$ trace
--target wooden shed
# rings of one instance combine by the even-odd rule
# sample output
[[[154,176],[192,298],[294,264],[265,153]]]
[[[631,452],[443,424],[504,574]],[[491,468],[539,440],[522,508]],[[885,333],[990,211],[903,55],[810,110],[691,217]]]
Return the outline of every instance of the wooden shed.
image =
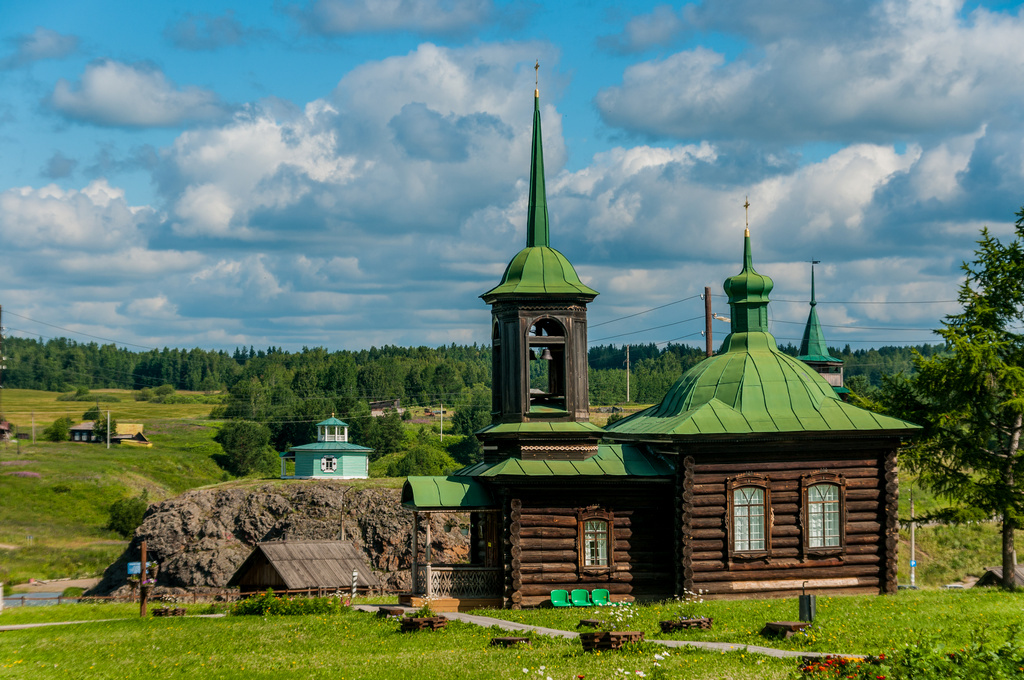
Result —
[[[250,556],[242,563],[228,582],[227,586],[238,586],[243,593],[261,591],[270,588],[277,590],[306,590],[318,589],[351,591],[353,570],[357,573],[357,590],[364,592],[381,586],[363,553],[349,542],[343,541],[270,541],[258,543]]]
[[[977,586],[999,586],[1002,582],[1002,567],[988,567],[985,572],[974,585]],[[1016,565],[1014,575],[1014,585],[1019,588],[1024,586],[1024,565]]]

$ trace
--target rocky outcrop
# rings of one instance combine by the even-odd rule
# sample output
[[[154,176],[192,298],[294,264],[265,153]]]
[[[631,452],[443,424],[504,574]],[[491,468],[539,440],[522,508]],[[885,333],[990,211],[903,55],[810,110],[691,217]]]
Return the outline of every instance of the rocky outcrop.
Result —
[[[102,580],[89,595],[124,594],[128,593],[127,562],[140,560],[140,541],[147,540],[147,557],[160,565],[156,584],[161,590],[222,588],[260,540],[291,539],[335,540],[341,537],[343,521],[345,538],[363,551],[387,590],[407,589],[410,581],[412,514],[400,507],[400,492],[396,489],[356,489],[337,481],[295,481],[284,483],[273,482],[250,488],[224,487],[188,491],[180,496],[150,506],[128,549],[105,572]],[[467,515],[433,515],[431,521],[432,552],[434,562],[462,562],[468,557]],[[421,556],[426,522],[421,522]]]

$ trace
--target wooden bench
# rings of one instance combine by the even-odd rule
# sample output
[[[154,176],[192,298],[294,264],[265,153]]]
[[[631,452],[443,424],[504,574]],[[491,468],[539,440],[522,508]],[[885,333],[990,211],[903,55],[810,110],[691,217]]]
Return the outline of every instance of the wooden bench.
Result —
[[[493,646],[509,647],[518,644],[532,645],[530,638],[520,637],[495,637],[490,640],[490,645]]]
[[[772,622],[766,623],[764,628],[759,632],[763,636],[768,636],[786,639],[790,638],[794,634],[801,631],[812,624],[808,622],[801,622],[784,621],[780,622]]]
[[[400,617],[404,615],[405,609],[399,606],[379,606],[377,612],[377,617]]]

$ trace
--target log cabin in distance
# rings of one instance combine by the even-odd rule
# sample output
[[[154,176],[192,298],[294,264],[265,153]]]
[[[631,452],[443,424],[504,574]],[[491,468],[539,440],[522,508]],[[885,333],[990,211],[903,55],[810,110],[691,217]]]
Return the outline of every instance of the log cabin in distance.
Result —
[[[471,514],[471,562],[460,565],[432,565],[428,522],[424,550],[414,530],[413,588],[400,601],[413,605],[430,596],[435,608],[452,609],[487,605],[517,608],[548,603],[552,589],[608,589],[614,601],[659,600],[701,589],[711,598],[775,597],[798,593],[889,593],[896,592],[897,498],[897,448],[918,426],[843,403],[827,380],[810,366],[779,351],[766,321],[772,280],[754,271],[749,229],[744,237],[742,271],[724,282],[731,310],[731,331],[719,352],[686,372],[659,404],[603,429],[589,423],[587,352],[587,306],[599,294],[581,282],[569,260],[551,247],[544,181],[539,102],[535,91],[534,132],[526,247],[513,257],[498,285],[481,296],[492,307],[492,424],[478,432],[485,460],[446,477],[409,477],[401,502],[413,512],[416,526],[421,513],[458,512]],[[530,363],[546,362],[547,387],[530,389]]]

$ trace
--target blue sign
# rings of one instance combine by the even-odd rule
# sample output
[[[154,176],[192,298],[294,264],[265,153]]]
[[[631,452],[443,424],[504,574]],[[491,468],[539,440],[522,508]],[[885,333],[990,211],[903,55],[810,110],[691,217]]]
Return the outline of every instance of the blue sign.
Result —
[[[141,561],[139,562],[129,562],[127,566],[127,575],[141,575]]]
[[[917,565],[917,564],[916,560],[911,560],[910,563],[910,567],[916,567]]]

